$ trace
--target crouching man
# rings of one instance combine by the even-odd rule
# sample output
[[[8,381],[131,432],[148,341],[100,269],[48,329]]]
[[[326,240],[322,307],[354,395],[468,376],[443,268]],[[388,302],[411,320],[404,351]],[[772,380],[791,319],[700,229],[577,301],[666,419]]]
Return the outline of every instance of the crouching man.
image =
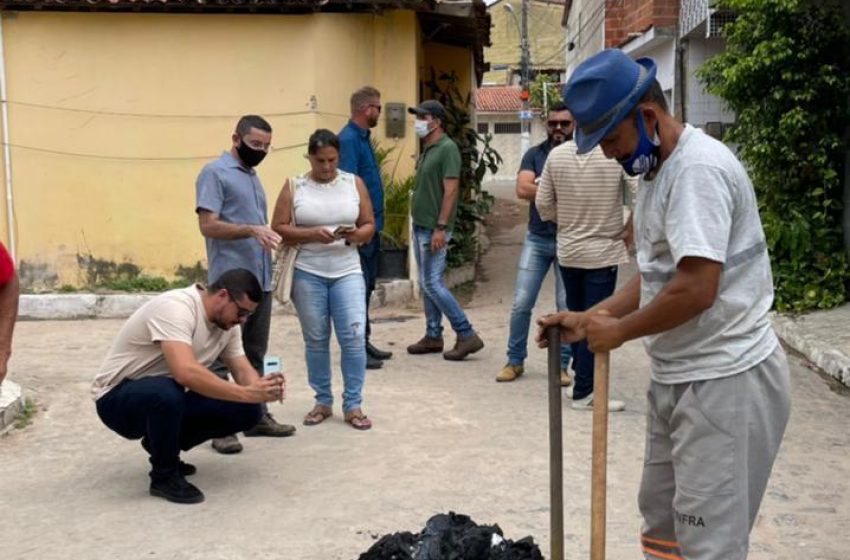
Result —
[[[249,429],[258,423],[262,413],[261,403],[283,399],[286,384],[281,373],[261,377],[245,356],[241,339],[241,326],[254,311],[263,296],[260,284],[252,273],[244,269],[232,269],[226,271],[207,288],[197,285],[160,294],[138,309],[122,327],[93,382],[92,391],[99,417],[107,427],[127,439],[141,439],[141,445],[150,457],[150,494],[177,503],[198,503],[204,501],[204,494],[184,478],[196,471],[195,466],[180,461],[180,453],[211,439]],[[219,357],[232,372],[236,385],[223,380],[208,369]]]

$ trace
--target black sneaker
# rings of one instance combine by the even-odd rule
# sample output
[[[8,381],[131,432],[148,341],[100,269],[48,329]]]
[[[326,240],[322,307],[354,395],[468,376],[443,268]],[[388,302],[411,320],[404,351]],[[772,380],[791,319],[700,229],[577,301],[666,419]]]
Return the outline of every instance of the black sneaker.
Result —
[[[381,350],[377,348],[367,341],[366,346],[367,355],[372,357],[378,360],[388,360],[393,356],[392,352]]]
[[[366,358],[366,369],[379,369],[383,367],[383,363],[380,359],[375,358],[367,353]]]
[[[163,481],[152,481],[150,485],[150,495],[160,497],[174,503],[191,504],[200,503],[204,501],[204,494],[196,487],[187,481],[182,475],[177,475]]]
[[[182,459],[179,463],[179,472],[181,476],[189,476],[193,475],[197,472],[197,468],[193,465],[189,463],[183,462]],[[150,453],[149,443],[146,436],[141,439],[141,445],[146,452]]]

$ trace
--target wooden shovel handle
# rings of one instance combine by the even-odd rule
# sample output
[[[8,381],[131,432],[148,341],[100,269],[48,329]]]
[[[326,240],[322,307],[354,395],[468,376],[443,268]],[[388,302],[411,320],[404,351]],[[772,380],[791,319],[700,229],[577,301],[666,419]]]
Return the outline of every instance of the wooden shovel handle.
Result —
[[[591,522],[591,543],[590,556],[591,560],[605,560],[606,530],[607,461],[607,444],[609,369],[609,352],[595,353],[593,404],[592,455]]]
[[[563,484],[562,413],[562,403],[560,373],[561,366],[560,333],[558,326],[547,328],[548,352],[548,387],[549,421],[550,473],[550,528],[551,560],[563,560],[564,527]]]

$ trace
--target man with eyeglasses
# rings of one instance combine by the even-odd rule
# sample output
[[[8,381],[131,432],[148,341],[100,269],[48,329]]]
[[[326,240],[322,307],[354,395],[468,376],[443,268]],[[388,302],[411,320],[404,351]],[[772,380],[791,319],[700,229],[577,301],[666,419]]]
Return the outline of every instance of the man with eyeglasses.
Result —
[[[377,348],[370,342],[371,326],[368,315],[369,302],[376,285],[380,252],[380,233],[383,227],[384,197],[382,177],[370,140],[370,130],[376,126],[382,109],[379,91],[372,86],[364,86],[353,93],[350,99],[351,118],[339,134],[340,151],[338,168],[358,176],[364,181],[371,201],[375,220],[375,234],[369,243],[359,247],[360,260],[366,286],[366,310],[367,314],[365,332],[366,341],[367,369],[377,369],[382,367],[383,361],[392,358],[392,353]]]
[[[91,386],[98,415],[106,426],[127,439],[141,439],[141,445],[150,457],[150,494],[177,503],[198,503],[204,501],[204,494],[184,478],[197,472],[195,466],[180,461],[180,454],[210,439],[249,429],[257,424],[263,413],[262,403],[284,399],[286,381],[279,372],[262,377],[246,357],[242,342],[241,329],[258,309],[263,297],[261,285],[251,271],[243,269],[226,270],[207,289],[199,284],[162,293],[138,308],[120,330]],[[223,380],[210,369],[218,358],[231,370],[236,384]]]
[[[242,340],[246,355],[253,368],[262,375],[264,360],[268,345],[272,304],[272,254],[282,239],[268,225],[266,195],[255,169],[271,150],[272,128],[266,120],[256,115],[246,115],[239,120],[232,136],[232,147],[217,159],[204,167],[196,180],[196,209],[200,230],[205,238],[210,281],[231,268],[244,268],[256,276],[262,286],[262,296],[255,311],[242,327]],[[295,426],[278,423],[265,408],[260,423],[245,432],[245,436],[262,436],[281,437],[293,435]],[[242,445],[234,434],[212,440],[213,448],[220,453],[229,454],[242,452]],[[212,368],[222,378],[227,379],[228,369],[220,361]]]
[[[495,379],[499,382],[512,382],[524,374],[524,361],[527,356],[528,337],[532,310],[536,302],[543,282],[551,268],[555,279],[555,295],[557,310],[562,311],[567,309],[565,288],[558,269],[556,240],[557,228],[555,223],[541,218],[534,202],[538,180],[551,150],[572,138],[573,126],[572,116],[564,104],[558,103],[550,108],[547,115],[547,138],[542,143],[529,149],[523,157],[516,181],[516,193],[518,198],[529,201],[529,220],[519,260],[515,291],[509,324],[509,336],[507,348],[507,362]],[[561,346],[561,385],[567,387],[573,382],[568,369],[571,356],[570,346],[566,343]]]

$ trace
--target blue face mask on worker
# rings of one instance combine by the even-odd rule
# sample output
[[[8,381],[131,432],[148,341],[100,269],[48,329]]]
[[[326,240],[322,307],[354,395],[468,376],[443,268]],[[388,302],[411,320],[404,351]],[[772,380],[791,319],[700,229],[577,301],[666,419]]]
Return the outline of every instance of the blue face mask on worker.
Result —
[[[636,118],[638,131],[639,135],[638,144],[634,152],[628,158],[617,160],[621,165],[627,174],[631,176],[643,175],[655,167],[658,163],[660,151],[660,140],[658,137],[658,132],[656,127],[655,138],[650,138],[647,132],[642,115],[637,113]]]

